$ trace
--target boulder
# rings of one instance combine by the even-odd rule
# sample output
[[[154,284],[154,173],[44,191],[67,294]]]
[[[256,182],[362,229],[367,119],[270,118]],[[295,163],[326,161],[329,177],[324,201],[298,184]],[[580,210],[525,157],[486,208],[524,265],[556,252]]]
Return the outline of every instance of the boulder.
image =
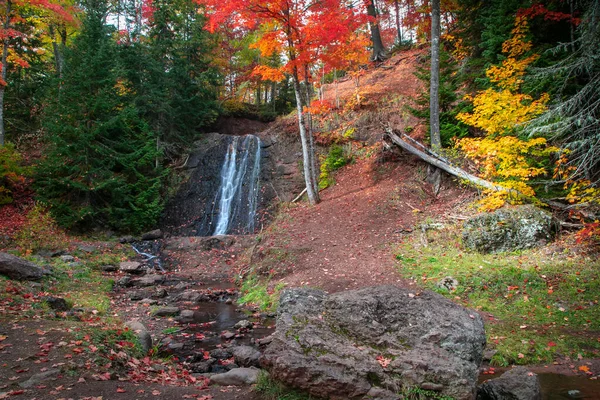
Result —
[[[531,372],[524,367],[516,367],[506,372],[498,378],[485,381],[478,387],[476,400],[541,400],[541,389],[539,379],[537,375]]]
[[[256,383],[257,381],[260,370],[256,368],[236,368],[224,373],[212,375],[210,378],[210,384],[218,384],[224,386],[233,386],[250,385]]]
[[[483,321],[479,315],[433,292],[417,293],[391,286],[379,286],[327,295],[321,290],[305,288],[285,290],[281,295],[275,332],[261,359],[261,364],[269,370],[273,378],[285,384],[308,392],[316,397],[335,399],[362,399],[377,388],[397,392],[404,386],[438,390],[440,394],[458,399],[473,399],[485,341]]]
[[[7,276],[11,279],[20,280],[37,280],[42,278],[44,274],[44,271],[42,267],[26,260],[6,253],[0,252],[0,274]]]
[[[135,333],[141,346],[146,354],[152,347],[152,338],[150,334],[144,325],[140,322],[136,320],[132,320],[125,323],[125,325]]]
[[[466,221],[463,226],[462,236],[463,244],[469,249],[484,253],[492,253],[532,248],[544,244],[553,239],[559,226],[551,214],[531,205],[524,205],[515,207],[504,208],[491,213],[482,214]]]

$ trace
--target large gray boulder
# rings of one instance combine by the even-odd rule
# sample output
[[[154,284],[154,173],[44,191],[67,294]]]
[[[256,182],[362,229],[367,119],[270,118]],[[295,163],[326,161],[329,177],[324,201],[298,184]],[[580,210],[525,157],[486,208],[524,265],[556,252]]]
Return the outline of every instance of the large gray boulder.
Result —
[[[380,286],[328,295],[319,290],[304,288],[286,290],[281,295],[275,333],[272,341],[265,350],[261,363],[275,378],[290,386],[304,390],[317,397],[333,399],[362,399],[376,391],[399,393],[403,387],[419,387],[459,399],[470,399],[474,398],[479,366],[485,344],[483,320],[476,312],[468,310],[432,292],[416,292],[391,286]]]
[[[4,275],[15,280],[38,280],[42,278],[44,274],[43,268],[33,263],[18,257],[6,253],[0,252],[0,274]]]
[[[524,367],[516,367],[506,372],[498,378],[485,381],[477,388],[477,400],[541,400],[541,389],[539,379],[537,375],[531,372]]]
[[[491,213],[482,214],[466,221],[463,226],[462,238],[465,247],[483,253],[491,253],[531,248],[544,244],[553,239],[557,231],[558,225],[550,213],[531,205],[519,206],[501,209]]]

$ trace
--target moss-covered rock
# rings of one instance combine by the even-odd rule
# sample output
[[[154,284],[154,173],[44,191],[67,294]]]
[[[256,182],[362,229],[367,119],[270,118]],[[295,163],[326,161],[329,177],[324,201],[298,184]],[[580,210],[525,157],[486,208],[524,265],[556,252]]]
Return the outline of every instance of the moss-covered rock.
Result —
[[[466,248],[483,253],[491,253],[532,248],[544,244],[553,239],[557,232],[558,224],[551,214],[531,205],[525,205],[501,209],[494,212],[479,215],[465,222],[463,226],[462,239]]]

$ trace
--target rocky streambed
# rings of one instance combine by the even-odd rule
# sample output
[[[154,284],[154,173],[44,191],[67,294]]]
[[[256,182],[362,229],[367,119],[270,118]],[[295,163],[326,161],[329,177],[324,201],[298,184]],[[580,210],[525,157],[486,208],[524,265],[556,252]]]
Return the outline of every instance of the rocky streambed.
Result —
[[[259,347],[269,341],[264,339],[274,331],[275,315],[236,305],[239,294],[232,280],[232,261],[244,246],[234,246],[238,241],[235,237],[224,236],[208,238],[175,238],[164,241],[158,239],[132,243],[138,254],[136,260],[122,262],[115,270],[106,272],[114,277],[116,283],[113,293],[113,301],[120,315],[138,334],[145,349],[166,356],[174,357],[193,373],[218,374],[242,367],[259,367]]]

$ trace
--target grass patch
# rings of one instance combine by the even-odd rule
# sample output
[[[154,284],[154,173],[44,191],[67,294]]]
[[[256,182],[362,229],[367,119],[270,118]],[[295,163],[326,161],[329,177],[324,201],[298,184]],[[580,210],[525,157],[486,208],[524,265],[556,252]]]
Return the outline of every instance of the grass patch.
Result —
[[[547,255],[540,250],[485,255],[463,251],[460,242],[460,230],[456,227],[447,227],[442,229],[415,233],[398,245],[396,251],[397,268],[403,276],[422,286],[437,292],[465,306],[476,309],[487,315],[486,328],[488,346],[498,350],[491,363],[498,365],[547,363],[560,355],[574,357],[598,357],[600,353],[600,321],[597,317],[599,311],[600,283],[598,276],[600,265],[598,261],[568,253],[568,247],[563,254]],[[458,287],[452,291],[437,286],[438,282],[449,275],[458,281]]]
[[[279,382],[272,379],[266,371],[260,371],[254,390],[261,394],[265,400],[310,400],[315,398],[311,396],[288,388]]]
[[[417,387],[413,387],[409,388],[404,388],[402,391],[402,399],[409,400],[454,400],[453,397],[443,395],[439,393],[429,390],[422,389]]]
[[[250,274],[242,284],[240,288],[241,296],[238,301],[239,304],[244,305],[252,305],[257,307],[262,311],[272,312],[276,311],[278,303],[280,291],[284,288],[284,284],[281,283],[276,285],[271,290],[269,287],[269,278],[261,279],[255,274]]]

